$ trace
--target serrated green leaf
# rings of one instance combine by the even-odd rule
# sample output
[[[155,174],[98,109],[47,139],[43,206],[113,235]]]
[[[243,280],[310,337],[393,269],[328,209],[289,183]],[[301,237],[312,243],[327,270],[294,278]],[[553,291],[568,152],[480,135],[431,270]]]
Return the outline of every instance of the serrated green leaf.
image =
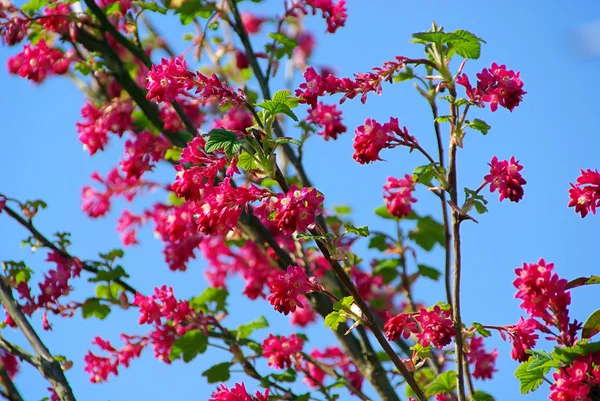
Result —
[[[398,277],[398,272],[397,268],[400,264],[400,260],[396,259],[385,259],[377,261],[373,270],[373,274],[382,277],[385,284],[389,283]]]
[[[492,128],[486,122],[480,119],[474,119],[474,120],[468,123],[467,122],[467,126],[482,133],[483,135],[487,135],[489,131]]]
[[[522,394],[526,394],[530,392],[534,391],[542,384],[544,380],[544,376],[549,370],[549,368],[541,369],[529,370],[529,366],[531,363],[531,359],[530,361],[524,362],[519,366],[515,372],[515,377],[519,380],[520,384],[520,390]]]
[[[237,340],[248,338],[253,331],[258,329],[265,328],[269,327],[269,323],[264,316],[260,316],[260,317],[249,323],[238,326],[237,333]]]
[[[31,0],[27,2],[21,7],[22,12],[29,13],[34,12],[39,10],[43,7],[50,3],[50,0]]]
[[[337,311],[345,309],[349,309],[354,302],[354,300],[352,296],[347,296],[333,304],[333,309]]]
[[[416,229],[410,231],[408,237],[423,249],[427,251],[431,251],[436,243],[443,247],[445,246],[445,237],[443,225],[436,221],[430,216],[426,216],[418,218]]]
[[[443,115],[445,116],[440,116],[433,120],[439,123],[449,122],[453,120],[453,117],[449,115]]]
[[[344,223],[344,227],[347,233],[350,233],[358,235],[364,237],[368,237],[370,234],[368,227],[366,226],[357,227],[349,223]]]
[[[324,320],[324,326],[327,327],[331,328],[333,330],[337,330],[339,326],[339,324],[344,323],[346,322],[348,318],[346,314],[342,315],[337,311],[333,311],[326,316]]]
[[[591,338],[600,331],[600,308],[590,315],[583,325],[582,332],[582,338]]]
[[[299,103],[300,98],[292,96],[291,97],[291,92],[288,90],[281,90],[277,92],[272,96],[272,100],[279,103],[283,103],[287,105],[288,107],[293,108],[297,107]]]
[[[183,354],[183,360],[187,363],[193,360],[197,355],[205,352],[208,345],[208,337],[200,330],[191,330],[187,332],[173,343],[169,356],[170,360],[173,361]]]
[[[100,258],[104,259],[104,260],[112,262],[118,258],[123,258],[125,252],[121,249],[114,249],[106,253],[99,253]]]
[[[145,10],[154,11],[152,12],[157,12],[164,15],[167,13],[168,9],[159,5],[155,2],[139,1],[133,1],[133,4],[135,4],[141,8]]]
[[[480,390],[476,390],[473,395],[472,400],[473,401],[494,401],[494,400],[493,396],[485,392]]]
[[[292,382],[296,381],[296,377],[297,377],[296,371],[292,368],[288,368],[288,369],[281,373],[276,373],[269,375],[275,380],[281,382]]]
[[[384,251],[388,249],[387,238],[383,235],[375,235],[370,238],[369,242],[368,249],[376,249],[383,252]]]
[[[256,105],[256,106],[263,109],[269,113],[269,117],[273,117],[279,114],[284,114],[288,116],[297,122],[298,118],[287,104],[280,102],[276,102],[272,100],[266,100]]]
[[[232,157],[236,153],[239,151],[242,145],[242,141],[237,138],[236,134],[231,131],[219,128],[211,130],[208,134],[210,136],[205,145],[205,151],[210,153],[219,150],[223,150],[228,157]]]
[[[491,332],[480,324],[481,323],[473,322],[472,325],[474,327],[478,334],[484,337],[489,337],[491,336]]]
[[[461,38],[466,40],[462,41],[454,41],[449,44],[449,57],[451,57],[454,52],[467,59],[477,59],[480,57],[481,47],[481,42],[486,43],[482,39],[471,33],[465,30],[457,30],[452,33]]]
[[[411,79],[415,76],[412,68],[408,67],[405,68],[405,69],[394,76],[393,79],[394,82],[402,82]]]
[[[210,17],[215,10],[214,5],[203,0],[186,0],[176,9],[175,14],[180,14],[180,20],[183,25],[187,25],[192,22],[193,22],[195,17],[199,17],[205,19]]]
[[[589,343],[587,339],[582,339],[578,344],[573,347],[555,347],[553,354],[553,359],[558,360],[558,361],[569,365],[580,356],[583,356],[588,354],[600,352],[600,342]]]
[[[375,209],[374,212],[376,215],[385,219],[395,220],[399,220],[399,219],[389,213],[389,211],[385,205],[384,206],[380,206]]]
[[[106,305],[100,303],[100,301],[96,299],[89,299],[83,303],[82,308],[81,306],[82,314],[83,318],[95,317],[101,320],[105,319],[111,311],[110,307]]]
[[[174,147],[166,150],[164,158],[166,160],[170,160],[176,162],[178,162],[181,156],[182,150],[182,149],[178,147]]]
[[[554,359],[552,354],[546,351],[540,350],[542,351],[532,351],[531,356],[528,362],[527,370],[531,371],[532,370],[541,369],[551,367],[558,367],[560,362]]]
[[[213,312],[211,313],[226,312],[226,302],[228,295],[227,289],[208,287],[199,295],[191,299],[189,303],[191,308],[196,311]]]
[[[121,291],[123,291],[123,287],[116,283],[112,283],[110,287],[105,284],[100,284],[96,286],[95,292],[97,298],[106,299],[116,299]]]
[[[437,281],[441,275],[440,271],[430,266],[423,264],[418,264],[418,270],[421,276],[429,278],[435,281]]]
[[[425,395],[430,398],[436,394],[440,394],[449,393],[453,391],[456,385],[456,372],[452,370],[451,371],[447,371],[440,374],[435,378],[433,382],[428,385],[425,389]]]
[[[246,152],[242,152],[238,157],[238,159],[237,166],[244,169],[244,170],[249,171],[257,170],[259,168],[258,167],[255,160],[252,155]]]
[[[230,367],[234,364],[230,362],[223,362],[215,365],[206,370],[201,375],[207,377],[207,381],[209,384],[227,381],[230,377]]]
[[[274,143],[278,145],[285,144],[291,144],[289,143],[299,146],[303,145],[302,144],[299,140],[293,138],[285,137],[280,137],[282,138],[277,138],[273,140]]]
[[[128,278],[129,276],[121,266],[117,266],[110,271],[100,270],[96,273],[96,276],[88,279],[89,282],[102,282],[115,281],[120,279],[124,277]]]

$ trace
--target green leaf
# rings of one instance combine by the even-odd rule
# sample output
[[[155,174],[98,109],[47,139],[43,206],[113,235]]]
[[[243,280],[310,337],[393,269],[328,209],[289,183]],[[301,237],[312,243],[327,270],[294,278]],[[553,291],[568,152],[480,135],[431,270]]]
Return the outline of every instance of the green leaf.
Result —
[[[493,397],[489,394],[485,392],[480,390],[476,390],[473,395],[472,400],[473,401],[495,401]]]
[[[303,145],[302,144],[299,140],[293,138],[287,137],[280,137],[282,138],[277,138],[273,140],[274,143],[278,145],[285,144],[291,144],[289,143],[299,146]]]
[[[297,396],[297,397],[292,399],[291,401],[309,401],[311,397],[311,393],[310,392]]]
[[[110,307],[106,305],[101,304],[98,299],[89,299],[83,303],[82,308],[81,306],[82,314],[83,318],[95,317],[101,320],[105,319],[111,311]]]
[[[43,7],[50,3],[50,0],[31,0],[27,2],[21,7],[22,11],[26,13],[31,13],[39,10]]]
[[[449,115],[443,115],[445,116],[440,116],[433,120],[439,123],[449,122],[453,120],[453,117]]]
[[[108,16],[121,12],[121,7],[120,2],[117,1],[117,2],[111,4],[105,7],[104,10],[105,14]]]
[[[288,369],[281,373],[275,373],[270,375],[274,380],[282,382],[292,382],[296,381],[296,371],[292,368],[288,368]]]
[[[565,348],[561,347],[556,347],[553,352],[553,358],[558,361],[570,365],[576,359],[580,356],[583,356],[592,353],[600,352],[600,342],[589,343],[587,339],[582,339],[578,344],[573,347],[569,347]]]
[[[436,221],[430,216],[425,216],[418,219],[416,229],[410,231],[408,236],[412,240],[419,246],[427,251],[431,251],[436,243],[443,247],[445,246],[445,238],[443,225]]]
[[[183,360],[187,363],[193,360],[197,355],[205,352],[208,345],[208,337],[200,330],[191,330],[187,332],[173,343],[169,357],[171,361],[176,359],[183,355]]]
[[[208,287],[199,295],[191,299],[189,303],[191,308],[197,311],[201,311],[214,313],[221,312],[226,312],[226,302],[228,294],[227,289]]]
[[[114,249],[107,253],[99,253],[100,258],[101,258],[108,262],[113,262],[118,258],[123,258],[125,252],[121,249]]]
[[[126,278],[130,277],[120,265],[109,271],[103,270],[99,270],[96,274],[96,276],[88,279],[89,282],[104,282],[115,281],[120,279],[124,277]]]
[[[465,30],[457,30],[452,33],[460,38],[465,39],[464,41],[452,41],[449,45],[449,58],[453,55],[454,52],[467,59],[477,59],[480,57],[481,47],[481,42],[485,43],[484,40],[469,32]]]
[[[106,299],[116,299],[121,291],[123,291],[123,287],[116,283],[112,283],[109,289],[109,286],[104,284],[100,284],[96,286],[95,292],[97,298]]]
[[[265,328],[269,327],[269,323],[264,316],[260,316],[260,317],[253,321],[249,323],[238,326],[237,333],[237,340],[248,338],[253,331],[258,329]]]
[[[229,368],[234,364],[230,362],[223,362],[215,365],[204,371],[201,375],[206,377],[209,384],[227,381],[230,377],[230,373]]]
[[[388,249],[387,240],[385,236],[383,235],[376,235],[371,237],[369,243],[368,248],[371,249],[376,249],[383,252],[384,251]]]
[[[474,327],[478,334],[484,337],[489,337],[491,336],[491,332],[480,324],[481,323],[473,322],[472,325]]]
[[[380,206],[373,211],[376,215],[385,219],[398,220],[400,220],[399,219],[389,213],[389,211],[385,205],[381,206]]]
[[[393,280],[398,277],[398,272],[397,268],[400,264],[400,260],[396,259],[385,259],[377,261],[373,270],[373,274],[376,275],[381,276],[386,284],[390,283]]]
[[[482,133],[483,135],[487,135],[488,133],[491,128],[491,126],[489,125],[484,121],[480,119],[474,119],[473,121],[467,122],[467,126]]]
[[[176,162],[178,162],[181,156],[182,150],[182,149],[178,147],[174,147],[166,150],[164,158],[166,160],[170,160]]]
[[[272,96],[272,100],[279,103],[283,103],[287,105],[288,107],[293,108],[297,107],[299,103],[300,98],[292,96],[291,95],[291,91],[287,90],[282,90],[278,91]]]
[[[593,275],[589,277],[581,277],[574,279],[567,283],[565,289],[570,289],[575,288],[580,286],[596,284],[600,284],[600,276],[595,276]]]
[[[77,62],[79,63],[76,63],[74,69],[75,71],[79,71],[82,75],[86,76],[91,72],[91,68],[85,63],[81,62]]]
[[[212,14],[214,10],[214,4],[207,2],[203,0],[185,0],[177,9],[174,13],[180,15],[181,24],[186,25],[194,21],[194,18],[198,16],[199,17],[204,19],[209,18]]]
[[[421,32],[413,34],[412,36],[415,40],[414,43],[434,43],[439,45],[457,42],[466,41],[466,39],[452,33],[448,33],[440,31],[433,32],[431,31],[429,32]]]
[[[405,69],[394,76],[393,79],[394,82],[400,82],[405,81],[411,79],[415,76],[412,68],[408,67],[405,68]]]
[[[256,106],[263,109],[269,113],[269,117],[273,117],[279,114],[284,114],[288,116],[297,122],[298,118],[287,104],[280,102],[276,102],[272,100],[266,100],[256,105]]]
[[[168,9],[159,5],[155,2],[139,1],[133,1],[133,3],[140,7],[142,9],[160,13],[161,14],[165,15],[167,13]]]
[[[582,332],[582,338],[590,338],[599,332],[600,332],[600,308],[590,315],[583,325]]]
[[[348,318],[348,317],[345,313],[343,316],[337,311],[333,311],[326,316],[324,320],[324,326],[330,328],[334,330],[338,330],[339,324],[344,323],[345,323]]]
[[[352,296],[347,296],[333,304],[333,309],[337,311],[345,309],[349,309],[354,302],[354,300]]]
[[[370,234],[369,230],[367,226],[356,227],[349,223],[345,223],[344,226],[346,232],[358,235],[362,237],[368,237]]]
[[[553,355],[551,353],[541,350],[543,351],[532,351],[531,356],[529,360],[529,364],[527,368],[529,371],[539,369],[550,368],[554,367],[555,368],[559,366],[560,362],[554,359]]]
[[[425,394],[427,397],[431,397],[437,394],[449,393],[453,391],[456,385],[456,372],[452,370],[439,374],[434,380],[434,381],[425,388]]]
[[[167,203],[171,205],[177,206],[181,206],[184,202],[185,204],[185,199],[183,198],[178,197],[176,193],[172,192],[169,192],[167,199]]]
[[[270,43],[266,47],[268,53],[272,51],[276,51],[276,57],[279,59],[286,55],[291,58],[293,49],[298,46],[298,42],[295,40],[288,37],[282,33],[269,33],[268,36],[272,39],[276,41],[275,48],[272,48]],[[277,46],[278,43],[282,46]]]
[[[228,157],[233,157],[231,156],[239,151],[242,145],[242,141],[237,138],[236,134],[231,131],[219,128],[211,130],[208,134],[210,136],[205,145],[205,152],[213,152],[217,150],[223,150]]]
[[[244,169],[244,170],[249,171],[257,170],[259,168],[258,167],[255,160],[252,155],[246,152],[242,152],[238,157],[238,159],[237,166]]]
[[[534,391],[543,383],[544,379],[544,375],[548,372],[550,368],[530,370],[529,369],[531,362],[531,360],[521,364],[515,372],[515,377],[519,380],[520,384],[520,390],[522,394],[526,394],[530,392]]]
[[[343,215],[347,215],[351,213],[352,212],[352,208],[350,206],[344,205],[335,205],[337,206],[333,206],[333,210],[338,214]]]
[[[424,264],[418,264],[418,270],[421,276],[429,278],[435,281],[437,281],[441,275],[440,271],[434,268]]]

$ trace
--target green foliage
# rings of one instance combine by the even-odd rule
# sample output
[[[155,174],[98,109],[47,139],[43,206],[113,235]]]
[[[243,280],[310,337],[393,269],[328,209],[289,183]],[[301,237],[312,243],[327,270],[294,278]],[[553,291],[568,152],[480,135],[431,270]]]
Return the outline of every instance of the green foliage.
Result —
[[[128,278],[129,276],[121,266],[116,266],[115,268],[107,271],[105,270],[99,270],[95,276],[88,279],[89,282],[104,282],[115,281],[120,279],[124,277]]]
[[[552,354],[546,351],[540,350],[542,351],[531,351],[531,356],[529,360],[529,365],[527,366],[527,370],[531,371],[533,370],[549,368],[556,368],[559,366],[560,362],[554,358]]]
[[[480,119],[475,119],[472,121],[466,121],[465,124],[466,126],[471,128],[480,132],[484,135],[487,135],[492,126],[489,125],[484,121]]]
[[[440,374],[425,388],[425,394],[427,397],[431,397],[436,394],[449,393],[453,391],[456,385],[456,372],[453,370],[447,371]]]
[[[106,305],[100,303],[99,299],[87,299],[83,304],[81,308],[83,318],[95,317],[101,320],[105,319],[111,311],[110,307]]]
[[[417,221],[417,227],[409,232],[408,237],[424,250],[431,251],[436,243],[443,247],[445,246],[445,237],[443,225],[436,221],[430,216],[419,217]]]
[[[484,337],[490,337],[492,333],[481,324],[476,322],[473,322],[472,325],[475,329],[478,334]]]
[[[342,215],[347,215],[351,213],[352,212],[352,208],[350,206],[346,205],[335,205],[337,206],[333,206],[333,211],[334,209],[335,213]]]
[[[465,203],[463,208],[463,212],[467,213],[474,207],[478,214],[482,214],[487,212],[488,210],[486,206],[488,202],[484,197],[476,192],[465,187],[464,189],[465,193]]]
[[[255,330],[269,327],[269,323],[264,316],[260,316],[260,317],[249,323],[238,326],[237,333],[237,340],[244,339],[248,338]]]
[[[199,295],[191,299],[189,303],[191,308],[195,310],[213,314],[221,312],[227,312],[227,302],[228,293],[226,289],[218,288],[208,287]]]
[[[50,0],[31,0],[27,2],[21,7],[22,11],[26,13],[32,13],[40,10],[45,6],[50,3]]]
[[[209,384],[222,382],[226,382],[230,377],[230,367],[234,364],[230,362],[223,362],[215,365],[204,371],[201,375],[206,377]]]
[[[113,282],[110,286],[103,284],[98,284],[95,289],[96,296],[97,298],[113,300],[117,298],[120,292],[124,290],[122,286]]]
[[[325,327],[329,327],[336,331],[341,323],[345,323],[348,318],[352,317],[348,312],[354,302],[353,296],[349,296],[343,298],[334,304],[333,307],[334,311],[333,311],[326,316],[324,322]]]
[[[453,41],[448,44],[448,57],[452,57],[453,54],[456,53],[462,57],[468,59],[477,59],[480,57],[481,47],[481,42],[485,43],[485,41],[470,32],[463,30],[455,30],[453,34],[465,40],[463,41]]]
[[[291,109],[298,106],[298,98],[291,96],[291,92],[287,90],[281,90],[274,94],[271,100],[266,100],[256,105],[258,107],[264,109],[266,113],[265,118],[267,120],[274,118],[278,114],[285,114],[295,121],[299,121],[297,117]]]
[[[274,373],[270,375],[270,377],[277,381],[282,382],[295,382],[297,377],[297,375],[296,371],[292,368],[288,368],[288,369],[281,373]]]
[[[396,278],[398,277],[398,272],[397,268],[400,264],[400,259],[383,259],[381,260],[377,260],[375,266],[373,270],[373,274],[380,276],[383,278],[384,283],[388,284]]]
[[[349,223],[345,223],[344,226],[346,232],[349,233],[355,234],[362,237],[368,237],[370,234],[368,227],[366,226],[357,227]]]
[[[480,390],[476,390],[473,395],[472,400],[473,401],[494,401],[494,400],[493,396],[485,392]]]
[[[134,4],[140,7],[141,9],[159,13],[164,15],[167,13],[168,9],[164,7],[160,6],[160,5],[153,1],[147,2],[149,1],[133,1],[133,5]]]
[[[419,273],[421,276],[429,278],[435,281],[437,281],[441,275],[441,272],[435,268],[432,267],[424,264],[418,264],[417,266]]]
[[[171,361],[179,358],[182,354],[184,362],[188,363],[194,359],[197,355],[205,352],[208,345],[208,337],[200,330],[191,330],[187,332],[173,343],[169,357]]]
[[[187,25],[194,21],[195,17],[199,17],[203,19],[209,18],[215,10],[214,4],[203,0],[186,0],[176,9],[175,14],[180,14],[180,20],[183,25]]]
[[[600,342],[596,342],[590,343],[587,339],[582,339],[573,347],[569,347],[565,348],[561,347],[556,347],[553,352],[553,359],[554,359],[562,363],[568,364],[570,365],[577,357],[589,354],[594,353],[600,352]]]
[[[177,147],[173,147],[166,150],[164,158],[166,160],[175,161],[173,162],[178,162],[181,156],[182,150],[181,148]]]
[[[99,257],[107,262],[113,262],[118,258],[123,258],[125,252],[121,249],[114,249],[106,253],[99,253]]]
[[[548,367],[542,367],[534,369],[529,369],[532,362],[531,357],[530,360],[521,364],[515,372],[515,377],[519,380],[520,384],[520,390],[522,394],[526,394],[530,392],[534,391],[542,384],[544,380],[544,375],[551,369]]]
[[[288,37],[282,33],[269,33],[268,36],[275,41],[274,43],[270,43],[265,46],[266,52],[268,54],[272,52],[277,59],[280,59],[287,55],[288,57],[292,57],[293,49],[298,46],[298,42],[295,40]]]
[[[7,271],[8,275],[14,278],[16,285],[29,281],[33,272],[23,261],[14,261],[5,261],[2,263],[4,271]]]
[[[247,171],[252,171],[258,169],[258,166],[253,156],[246,152],[242,152],[239,156],[238,159],[237,166]]]
[[[600,276],[597,276],[593,275],[589,277],[581,277],[574,279],[567,283],[565,289],[570,289],[586,285],[600,284]]]
[[[382,252],[388,249],[387,240],[385,236],[383,235],[375,235],[370,238],[368,248],[371,249],[376,249]]]
[[[600,308],[591,314],[585,322],[582,329],[582,338],[590,338],[599,332],[600,332]]]
[[[213,152],[217,150],[223,150],[230,159],[234,154],[238,152],[242,146],[243,141],[237,138],[236,134],[231,131],[219,128],[211,130],[208,134],[210,136],[205,145],[205,152]]]

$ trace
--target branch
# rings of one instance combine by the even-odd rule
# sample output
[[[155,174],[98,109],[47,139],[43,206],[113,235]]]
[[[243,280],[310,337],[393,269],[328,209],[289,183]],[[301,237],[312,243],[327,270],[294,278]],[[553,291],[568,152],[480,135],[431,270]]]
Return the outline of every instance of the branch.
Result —
[[[24,401],[21,395],[5,369],[2,367],[0,367],[0,379],[5,390],[1,394],[4,398],[10,401]]]
[[[39,363],[37,367],[40,372],[50,383],[62,401],[76,401],[75,397],[58,361],[55,360],[48,349],[43,343],[23,313],[20,307],[13,298],[12,293],[2,278],[0,278],[0,301],[7,311],[10,316],[20,329],[38,356]]]

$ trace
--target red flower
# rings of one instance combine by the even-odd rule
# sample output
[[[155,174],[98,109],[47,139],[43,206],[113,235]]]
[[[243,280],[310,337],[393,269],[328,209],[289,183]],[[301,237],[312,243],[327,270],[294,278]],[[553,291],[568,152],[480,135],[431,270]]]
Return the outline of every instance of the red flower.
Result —
[[[25,45],[22,52],[8,59],[8,69],[11,74],[16,74],[20,76],[31,80],[37,83],[41,83],[49,75],[56,74],[60,75],[66,73],[68,67],[69,60],[64,56],[62,52],[56,49],[48,47],[44,39],[42,39],[33,46],[30,43]],[[63,61],[66,62],[67,69],[66,70]]]
[[[316,217],[322,213],[322,204],[325,198],[314,188],[305,188],[299,189],[294,183],[286,194],[278,194],[276,201],[272,202],[272,198],[267,198],[260,207],[255,210],[257,215],[271,215],[266,211],[271,208],[275,213],[272,220],[283,234],[291,234],[296,231],[303,232],[313,228],[316,222]]]
[[[376,121],[370,119],[366,119],[365,124],[356,128],[353,147],[355,151],[352,158],[361,164],[370,163],[379,160],[383,160],[379,156],[379,152],[383,149],[390,146],[390,144],[392,137],[389,131]]]
[[[577,179],[575,185],[571,184],[571,188],[569,191],[569,195],[571,199],[568,205],[570,207],[575,207],[576,213],[580,213],[582,218],[586,216],[589,213],[596,214],[596,208],[600,206],[600,173],[596,170],[589,169],[585,171],[581,169],[581,174]]]
[[[237,383],[235,385],[231,390],[225,384],[221,384],[220,388],[215,391],[212,395],[209,401],[267,401],[269,398],[269,389],[265,390],[264,394],[261,394],[258,390],[255,397],[249,395],[245,387],[245,384],[242,382],[241,384]]]
[[[268,360],[268,365],[278,369],[286,369],[292,366],[292,358],[297,366],[302,358],[301,352],[303,347],[303,340],[292,333],[289,338],[282,336],[277,337],[271,334],[268,338],[262,342],[263,354]]]
[[[176,99],[180,95],[194,87],[194,74],[187,70],[187,65],[186,61],[180,58],[176,58],[169,60],[163,58],[160,64],[152,66],[152,70],[148,72],[146,88],[148,90],[147,99],[158,102],[170,102]]]
[[[390,318],[386,321],[384,326],[386,338],[390,341],[396,341],[401,336],[407,339],[414,333],[419,333],[419,330],[416,323],[410,314],[402,313]]]
[[[268,298],[269,302],[274,306],[275,310],[286,315],[295,311],[297,307],[303,308],[303,304],[300,300],[300,296],[310,292],[317,292],[322,290],[322,286],[317,284],[314,277],[309,278],[303,268],[298,266],[288,266],[286,273],[278,275],[272,283],[270,288],[271,294]]]
[[[259,32],[262,24],[267,20],[263,17],[258,17],[248,12],[242,12],[241,15],[242,23],[245,29],[248,34],[254,34]]]
[[[347,10],[345,6],[345,0],[340,0],[336,3],[332,0],[307,0],[306,4],[313,8],[313,14],[318,10],[322,11],[322,16],[326,19],[327,25],[327,31],[330,33],[334,33],[340,27],[344,27],[347,17]]]
[[[467,355],[468,362],[474,366],[473,375],[474,378],[483,380],[492,378],[493,373],[497,371],[495,368],[495,362],[498,356],[497,350],[495,349],[489,353],[486,352],[483,343],[483,337],[477,336],[472,338],[469,345],[470,351]]]
[[[450,311],[442,311],[440,307],[436,305],[431,312],[421,307],[419,315],[415,317],[415,320],[420,323],[423,332],[416,334],[422,345],[426,347],[431,343],[440,348],[450,343],[455,333],[452,320],[450,315]]]
[[[344,354],[338,346],[327,347],[323,352],[316,349],[309,354],[322,364],[336,370],[340,369],[344,378],[358,389],[361,389],[364,378],[352,360],[348,356]],[[305,376],[304,381],[311,387],[317,387],[322,384],[326,376],[325,372],[315,365],[306,361],[306,368],[311,376]]]
[[[410,175],[406,174],[404,178],[400,178],[388,177],[386,184],[384,186],[385,195],[384,197],[387,208],[391,215],[399,218],[406,217],[412,212],[412,203],[416,203],[417,199],[411,196],[414,189],[414,183],[412,178]]]
[[[535,319],[531,318],[525,320],[521,317],[519,321],[516,325],[506,327],[506,332],[508,333],[513,344],[513,348],[511,352],[511,358],[520,362],[524,362],[528,360],[530,356],[526,351],[532,349],[536,344],[537,340],[539,337],[535,332],[538,325],[537,321]],[[501,337],[505,338],[503,332]]]
[[[342,124],[341,113],[335,105],[326,105],[320,102],[319,102],[315,108],[309,110],[309,115],[306,120],[313,123],[324,129],[317,133],[324,136],[325,140],[336,139],[338,135],[347,131],[347,127]]]
[[[510,161],[505,160],[499,161],[495,155],[490,163],[490,173],[484,177],[485,182],[490,183],[490,191],[494,192],[498,189],[500,196],[500,201],[508,199],[514,202],[518,202],[522,199],[524,192],[523,187],[526,183],[526,180],[522,178],[520,172],[523,168],[515,158],[511,157]]]

